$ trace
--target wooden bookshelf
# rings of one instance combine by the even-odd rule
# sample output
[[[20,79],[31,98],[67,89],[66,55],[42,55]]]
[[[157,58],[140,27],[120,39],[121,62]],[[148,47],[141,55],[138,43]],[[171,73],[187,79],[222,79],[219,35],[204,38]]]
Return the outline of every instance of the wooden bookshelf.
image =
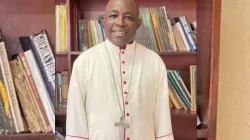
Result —
[[[198,73],[198,113],[187,112],[175,110],[171,110],[171,114],[173,123],[173,129],[176,139],[196,139],[196,137],[201,140],[206,139],[211,140],[215,139],[216,133],[216,121],[218,84],[218,68],[220,27],[220,14],[221,0],[138,0],[141,7],[147,7],[166,6],[167,13],[171,16],[169,18],[185,15],[188,21],[188,22],[197,21],[197,39],[198,47],[197,52],[167,52],[159,53],[165,64],[167,69],[174,69],[179,71],[187,87],[190,87],[190,82],[189,65],[197,65]],[[80,5],[81,10],[84,11],[84,18],[96,19],[98,15],[103,14],[107,0],[66,0],[67,4],[67,32],[72,33],[72,15],[70,7],[70,4],[75,4]],[[74,61],[82,52],[71,52],[72,42],[72,35],[68,35],[67,38],[68,44],[67,44],[69,53],[60,61],[56,61],[71,73],[72,65]],[[202,124],[196,131],[196,115],[198,114],[201,118]],[[58,118],[64,117],[64,113],[57,113]],[[66,65],[64,60],[68,60]]]
[[[167,13],[171,18],[183,15],[187,18],[188,22],[197,21],[197,40],[198,46],[197,52],[167,52],[159,53],[165,64],[167,69],[174,69],[179,71],[187,87],[190,87],[190,82],[189,65],[197,65],[198,75],[198,109],[197,113],[186,112],[175,110],[171,110],[171,114],[173,123],[173,129],[176,139],[196,139],[196,137],[201,140],[205,139],[212,140],[216,138],[216,122],[218,83],[219,42],[220,32],[220,14],[221,0],[138,0],[141,7],[147,7],[166,6]],[[71,74],[72,65],[74,61],[82,52],[71,52],[71,48],[73,44],[72,25],[72,16],[70,4],[75,4],[79,6],[84,13],[84,18],[96,19],[98,15],[103,14],[107,0],[66,0],[67,4],[67,32],[72,33],[67,36],[68,55],[60,59],[63,61],[57,61],[59,66],[57,71],[63,67],[69,71],[69,74]],[[196,116],[198,114],[201,117],[202,125],[196,129]],[[58,119],[65,116],[60,111],[57,115]],[[65,60],[67,60],[67,64],[65,64]]]
[[[46,29],[48,33],[53,53],[54,52],[55,38],[55,7],[54,9],[55,4],[53,0],[26,0],[22,1],[10,0],[1,0],[0,5],[0,27],[2,31],[9,58],[13,55],[21,51],[21,46],[19,42],[18,37],[22,36],[26,36],[32,34],[32,33],[41,31],[42,29]],[[20,134],[13,134],[6,136],[0,135],[0,140],[55,140],[55,137],[53,133],[46,134],[44,133],[37,133],[33,134],[29,133],[22,133]]]
[[[98,15],[103,14],[104,9],[107,2],[107,0],[87,0],[83,1],[79,0],[66,0],[67,14],[67,32],[72,34],[67,34],[67,47],[68,51],[67,55],[61,56],[63,55],[57,56],[57,64],[56,71],[60,72],[62,70],[67,69],[69,73],[69,79],[70,77],[71,71],[74,61],[82,52],[71,51],[71,49],[73,46],[73,38],[72,13],[72,9],[69,9],[72,4],[80,5],[82,11],[84,11],[84,18],[95,19]],[[196,129],[196,113],[188,111],[181,110],[171,109],[171,116],[173,128],[173,132],[176,140],[192,140],[196,139],[197,132]],[[185,83],[188,88],[190,87],[190,82],[189,65],[197,65],[197,52],[161,52],[159,54],[163,60],[168,70],[169,69],[173,69],[179,71]],[[172,17],[180,16],[184,14],[187,18],[189,22],[196,21],[196,0],[189,0],[185,1],[181,0],[138,0],[140,5],[148,7],[162,6],[166,6],[168,14]],[[66,113],[63,111],[56,111],[56,124],[64,128],[65,130],[65,125]]]
[[[55,135],[51,133],[41,133],[31,134],[27,133],[23,133],[21,134],[15,134],[4,136],[0,135],[0,140],[55,140]]]

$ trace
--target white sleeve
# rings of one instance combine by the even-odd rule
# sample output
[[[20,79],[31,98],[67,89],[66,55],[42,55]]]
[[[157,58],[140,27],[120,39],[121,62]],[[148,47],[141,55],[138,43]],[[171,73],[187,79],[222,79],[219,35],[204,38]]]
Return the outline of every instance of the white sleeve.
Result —
[[[155,140],[174,140],[172,129],[171,117],[169,103],[169,98],[167,77],[167,73],[165,65],[161,60],[160,62],[159,71],[160,71],[158,83],[158,88],[155,106],[154,123],[155,121]]]
[[[83,81],[83,68],[79,64],[81,63],[74,63],[70,81],[68,95],[67,106],[67,110],[66,129],[66,140],[88,140],[88,126],[85,107],[86,107],[86,92]]]

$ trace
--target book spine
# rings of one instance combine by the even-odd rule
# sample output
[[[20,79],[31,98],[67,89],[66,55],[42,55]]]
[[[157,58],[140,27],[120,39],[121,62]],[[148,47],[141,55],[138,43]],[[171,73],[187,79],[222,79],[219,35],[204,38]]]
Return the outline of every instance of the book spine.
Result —
[[[62,20],[61,17],[60,13],[61,15],[61,5],[56,5],[56,50],[57,52],[61,52],[62,50],[61,45],[62,47],[62,40],[61,36],[62,32],[61,27],[62,29],[61,24]]]
[[[0,78],[0,134],[0,135],[5,134],[7,134],[10,130],[10,128],[9,123],[6,117],[7,117],[8,109],[9,111],[8,102],[8,97],[6,89],[3,82],[1,80]],[[0,73],[0,77],[1,79],[1,71]],[[0,68],[1,70],[1,66]]]
[[[83,50],[86,51],[89,47],[88,43],[89,45],[88,40],[88,33],[87,20],[84,19],[83,22],[84,29],[83,38],[84,47]]]
[[[181,26],[181,23],[179,22],[175,23],[177,24],[177,28],[180,33],[181,36],[184,43],[185,47],[187,51],[190,51],[191,49],[189,45],[186,37],[183,29]]]
[[[188,104],[180,90],[180,89],[175,81],[174,77],[173,76],[172,71],[171,71],[169,72],[168,73],[168,77],[172,86],[173,86],[176,91],[176,93],[178,93],[179,98],[180,96],[180,101],[184,103],[183,106],[186,110],[190,108],[189,107]]]
[[[3,76],[4,78],[4,82],[6,83],[6,87],[10,104],[11,113],[13,118],[15,129],[17,133],[24,131],[24,124],[22,119],[20,110],[16,94],[12,78],[12,76],[8,60],[7,53],[4,43],[5,42],[1,42],[0,45],[0,62],[2,69]]]
[[[179,20],[182,27],[184,31],[185,35],[185,36],[187,39],[189,45],[192,51],[195,51],[197,49],[196,46],[196,45],[193,39],[192,35],[191,31],[192,32],[190,28],[189,24],[188,24],[186,19],[185,16],[181,16],[180,18],[179,16]]]
[[[47,117],[46,114],[44,107],[41,101],[41,99],[38,93],[38,91],[36,87],[35,82],[32,75],[31,74],[30,69],[28,65],[25,57],[23,53],[20,53],[19,56],[21,60],[23,66],[26,74],[27,74],[28,82],[31,87],[32,92],[35,98],[34,98],[36,103],[38,106],[38,111],[40,115],[38,116],[40,116],[43,123],[42,122],[44,129],[45,127],[45,132],[52,132],[52,129],[50,125]]]
[[[49,44],[48,39],[46,33],[45,34],[43,30],[41,33],[32,35],[30,37],[32,43],[31,47],[33,52],[34,52],[36,60],[38,64],[40,71],[41,69],[42,76],[45,82],[47,88],[49,92],[51,101],[52,101],[54,106],[55,102],[55,60]]]
[[[58,81],[57,85],[58,83],[58,88],[59,102],[59,109],[62,109],[63,107],[63,103],[62,99],[63,101],[62,96],[62,74],[61,73],[57,73],[57,83]]]
[[[30,49],[29,51],[24,52],[24,54],[27,59],[27,63],[30,69],[31,73],[34,77],[34,82],[36,86],[40,97],[44,108],[48,119],[50,125],[52,128],[53,133],[55,129],[55,123],[54,125],[55,119],[55,111],[54,106],[51,101],[50,98],[49,94],[47,90],[44,82],[42,78],[41,73],[35,60],[35,58],[33,53]]]
[[[176,87],[179,92],[179,93],[181,96],[184,102],[184,104],[185,102],[189,110],[191,107],[190,102],[186,96],[177,79],[174,73],[174,71],[171,71],[170,73],[170,77],[171,76],[173,81],[172,81],[176,86]]]
[[[67,108],[67,104],[68,92],[68,83],[69,85],[68,80],[68,71],[63,71],[61,72],[62,78],[62,105],[63,109],[66,109]]]
[[[35,104],[31,94],[32,94],[30,89],[29,88],[27,79],[26,81],[25,73],[21,60],[17,58],[15,59],[10,61],[10,65],[12,73],[15,86],[20,103],[21,109],[22,107],[23,113],[25,118],[30,132],[34,133],[41,132],[42,130],[40,124],[41,121],[38,119],[40,119],[37,114],[37,109],[35,109]]]

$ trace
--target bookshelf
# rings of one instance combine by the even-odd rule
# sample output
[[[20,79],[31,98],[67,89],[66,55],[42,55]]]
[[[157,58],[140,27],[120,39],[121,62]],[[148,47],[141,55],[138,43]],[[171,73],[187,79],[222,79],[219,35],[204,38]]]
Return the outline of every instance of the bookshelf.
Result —
[[[51,48],[54,52],[55,38],[55,33],[54,16],[55,10],[54,5],[55,5],[54,1],[48,0],[42,0],[44,1],[36,0],[26,0],[22,1],[10,0],[1,0],[0,5],[0,27],[2,31],[7,51],[9,58],[13,55],[21,51],[21,46],[19,42],[18,37],[22,36],[26,36],[39,31],[43,29],[47,29],[52,48]],[[37,133],[33,134],[29,133],[22,133],[18,134],[13,134],[6,136],[0,135],[0,139],[9,140],[55,140],[54,134],[50,133]]]
[[[1,139],[6,140],[55,140],[54,134],[49,134],[39,133],[37,134],[17,134],[5,136],[0,136],[0,139],[3,140]]]
[[[171,18],[183,15],[187,18],[188,22],[197,21],[197,38],[198,48],[197,52],[169,52],[159,53],[165,64],[168,69],[174,69],[179,71],[187,87],[190,87],[190,82],[189,65],[197,65],[198,73],[198,109],[197,113],[201,117],[202,125],[196,129],[196,113],[171,109],[173,128],[176,140],[192,140],[196,139],[203,140],[212,140],[216,138],[216,122],[218,83],[218,69],[220,26],[220,14],[221,0],[145,0],[138,0],[141,7],[147,7],[166,6],[166,9]],[[67,9],[67,32],[71,34],[67,34],[67,46],[68,52],[64,54],[56,54],[56,58],[57,62],[56,69],[59,72],[66,69],[69,71],[69,77],[70,77],[73,61],[82,53],[80,52],[70,51],[73,46],[72,13],[72,5],[78,5],[84,13],[84,18],[94,19],[99,15],[103,14],[104,8],[108,0],[65,0]],[[57,125],[62,126],[65,130],[65,123],[66,113],[62,111],[57,111],[56,115]]]

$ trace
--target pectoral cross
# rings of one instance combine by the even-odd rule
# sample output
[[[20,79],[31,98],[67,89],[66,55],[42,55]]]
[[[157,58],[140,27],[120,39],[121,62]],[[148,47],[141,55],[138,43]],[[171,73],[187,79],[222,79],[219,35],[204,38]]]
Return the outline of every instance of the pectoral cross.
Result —
[[[121,116],[123,117],[120,117],[120,121],[119,122],[115,122],[114,126],[117,127],[119,127],[119,136],[120,140],[124,140],[124,128],[129,128],[130,127],[128,123],[125,122],[125,117]]]

